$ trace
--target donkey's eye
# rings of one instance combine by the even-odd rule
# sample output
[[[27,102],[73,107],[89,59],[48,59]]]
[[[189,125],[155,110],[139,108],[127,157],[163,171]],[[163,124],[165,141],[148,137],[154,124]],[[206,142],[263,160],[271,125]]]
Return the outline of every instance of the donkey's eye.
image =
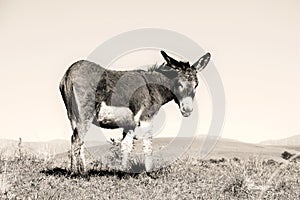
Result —
[[[178,86],[181,90],[183,87],[184,86],[180,83],[179,82]]]

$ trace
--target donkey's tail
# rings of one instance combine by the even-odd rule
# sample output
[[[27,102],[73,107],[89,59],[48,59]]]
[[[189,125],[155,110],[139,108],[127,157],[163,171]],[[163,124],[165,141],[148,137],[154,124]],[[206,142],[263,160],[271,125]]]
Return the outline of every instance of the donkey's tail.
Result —
[[[65,106],[67,110],[68,117],[71,123],[71,124],[73,131],[76,127],[76,123],[78,116],[78,108],[74,92],[73,85],[73,78],[72,74],[73,68],[75,64],[73,64],[66,72],[60,82],[59,87]]]

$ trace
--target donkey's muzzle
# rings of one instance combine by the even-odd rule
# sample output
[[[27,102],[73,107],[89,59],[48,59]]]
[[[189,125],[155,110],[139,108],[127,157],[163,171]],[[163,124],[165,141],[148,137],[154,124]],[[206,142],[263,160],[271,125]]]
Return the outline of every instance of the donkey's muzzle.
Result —
[[[181,112],[184,117],[189,117],[191,114],[191,112]]]
[[[185,98],[184,97],[180,103],[180,109],[183,116],[186,117],[190,116],[193,110],[193,102],[192,98],[188,97]]]
[[[182,116],[186,117],[190,116],[193,111],[193,99],[190,97],[187,97],[183,98],[180,102],[180,109]]]
[[[193,110],[193,108],[186,107],[188,108],[183,107],[181,110],[182,115],[185,117],[189,117],[191,114]]]

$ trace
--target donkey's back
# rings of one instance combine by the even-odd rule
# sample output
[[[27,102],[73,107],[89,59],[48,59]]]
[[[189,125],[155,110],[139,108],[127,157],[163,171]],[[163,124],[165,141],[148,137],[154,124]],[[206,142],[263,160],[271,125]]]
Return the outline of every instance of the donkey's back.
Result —
[[[132,101],[137,94],[142,94],[147,95],[146,84],[145,79],[142,74],[146,72],[142,70],[118,71],[106,69],[97,64],[85,60],[81,60],[70,66],[63,77],[60,83],[60,89],[68,114],[69,119],[77,122],[80,120],[90,120],[91,117],[94,116],[103,102],[110,106],[129,107],[136,114],[140,105],[132,105]],[[139,88],[136,92],[135,90]]]

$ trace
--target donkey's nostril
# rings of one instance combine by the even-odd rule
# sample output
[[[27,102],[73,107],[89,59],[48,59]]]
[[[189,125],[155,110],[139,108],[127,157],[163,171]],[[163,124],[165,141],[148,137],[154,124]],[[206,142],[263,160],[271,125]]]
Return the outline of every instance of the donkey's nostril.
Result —
[[[185,107],[184,106],[182,110],[185,112],[192,112],[193,110],[193,108]]]

